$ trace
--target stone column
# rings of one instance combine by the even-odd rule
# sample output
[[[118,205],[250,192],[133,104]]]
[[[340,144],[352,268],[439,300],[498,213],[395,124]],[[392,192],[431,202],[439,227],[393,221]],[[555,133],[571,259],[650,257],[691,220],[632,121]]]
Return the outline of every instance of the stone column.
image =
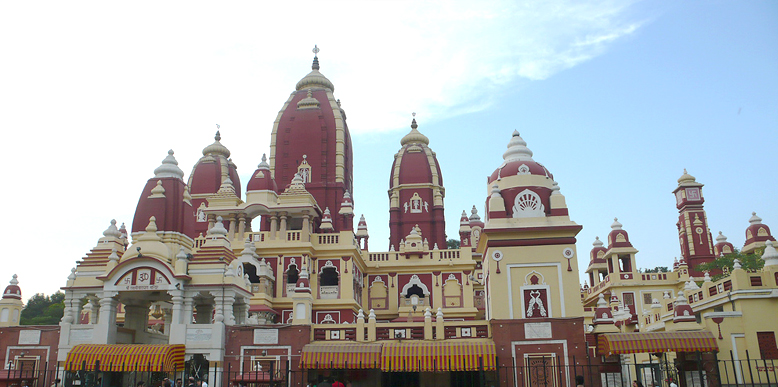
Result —
[[[116,294],[116,292],[103,292],[102,297],[100,300],[100,310],[98,323],[94,330],[92,343],[99,344],[104,344],[115,343],[116,339],[116,312],[118,301],[113,298]]]
[[[238,217],[238,239],[241,241],[245,241],[246,223],[246,215],[244,214],[239,214]]]
[[[431,315],[431,311],[429,307],[427,307],[424,313],[424,339],[427,340],[432,340],[433,338],[432,319]]]
[[[223,305],[224,323],[227,325],[235,325],[236,321],[234,313],[235,293],[231,291],[227,291],[227,292],[223,294]]]
[[[365,320],[364,311],[361,309],[359,309],[357,317],[356,340],[357,341],[365,341]]]
[[[90,298],[88,301],[91,307],[91,311],[89,320],[89,324],[94,325],[95,323],[96,325],[98,320],[100,307],[97,299]]]
[[[235,215],[230,215],[228,219],[229,220],[229,224],[228,235],[227,237],[228,241],[232,241],[235,237],[236,227],[236,219]]]
[[[193,317],[194,307],[193,303],[194,301],[191,296],[185,296],[183,299],[183,305],[182,324],[188,324],[192,323]]]
[[[376,317],[375,313],[373,309],[370,309],[368,319],[368,341],[372,342],[376,341]]]
[[[269,239],[274,240],[275,240],[277,235],[278,219],[276,213],[272,213],[270,217],[270,226]]]
[[[441,308],[438,308],[437,311],[435,324],[436,326],[436,335],[435,339],[438,340],[445,340],[445,333],[443,313]]]
[[[283,212],[280,217],[279,235],[278,238],[282,241],[286,241],[287,237],[286,232],[287,234],[287,215]]]
[[[304,242],[310,242],[310,217],[306,212],[303,216],[301,235],[301,241]]]
[[[184,298],[181,291],[175,291],[173,292],[169,292],[172,296],[172,313],[170,321],[170,324],[182,324],[182,319],[184,312]],[[166,330],[167,332],[167,325]]]

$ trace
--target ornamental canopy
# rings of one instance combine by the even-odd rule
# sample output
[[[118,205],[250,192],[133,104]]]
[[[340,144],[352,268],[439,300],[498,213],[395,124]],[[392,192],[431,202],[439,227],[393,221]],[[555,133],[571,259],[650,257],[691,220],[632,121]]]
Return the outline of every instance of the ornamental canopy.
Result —
[[[69,371],[83,370],[88,371],[96,370],[117,372],[128,371],[147,371],[156,372],[184,370],[185,345],[158,345],[124,344],[109,345],[105,344],[81,344],[75,346],[69,351],[66,361],[65,369]]]
[[[673,332],[629,333],[610,333],[600,335],[598,339],[598,350],[601,355],[643,353],[676,352],[718,352],[718,347],[715,338],[711,332],[705,331],[679,331]]]
[[[384,343],[381,355],[381,370],[387,372],[409,371],[416,372],[443,371],[459,371],[492,370],[496,369],[496,353],[494,343],[490,340],[480,340],[476,341],[428,342],[410,342]]]
[[[364,369],[379,368],[381,365],[381,344],[333,343],[312,343],[304,346],[302,351],[300,363],[300,368],[309,369]]]

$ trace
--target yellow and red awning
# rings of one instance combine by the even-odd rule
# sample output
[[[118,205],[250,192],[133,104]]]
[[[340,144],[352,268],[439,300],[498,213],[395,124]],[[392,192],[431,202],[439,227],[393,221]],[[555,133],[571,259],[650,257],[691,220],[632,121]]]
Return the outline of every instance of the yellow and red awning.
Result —
[[[69,371],[86,370],[94,370],[99,367],[99,371],[111,371],[115,372],[128,371],[150,371],[155,372],[184,370],[185,345],[158,345],[124,344],[107,345],[103,344],[81,344],[75,346],[68,352],[65,369]]]
[[[675,352],[708,352],[719,351],[716,339],[711,332],[704,331],[672,332],[628,333],[610,333],[600,335],[598,339],[598,350],[601,355],[621,354],[644,353]]]
[[[364,369],[379,368],[381,364],[381,344],[365,343],[313,343],[304,345],[301,356],[300,367],[307,369]]]
[[[494,370],[496,366],[496,354],[494,342],[488,340],[478,341],[430,342],[411,342],[389,343],[383,344],[381,359],[381,369],[386,372],[410,371],[415,372],[442,371],[459,371]]]

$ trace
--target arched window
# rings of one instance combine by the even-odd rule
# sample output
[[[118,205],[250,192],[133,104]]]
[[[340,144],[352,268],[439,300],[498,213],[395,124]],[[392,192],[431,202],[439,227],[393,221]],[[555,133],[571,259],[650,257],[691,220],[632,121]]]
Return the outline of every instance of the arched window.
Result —
[[[4,307],[0,313],[0,322],[8,322],[9,318],[9,309]]]
[[[260,282],[258,277],[256,273],[256,267],[253,265],[249,263],[243,263],[243,269],[245,274],[249,276],[249,281],[252,283],[258,283]]]
[[[405,298],[409,298],[413,295],[415,295],[419,297],[419,298],[423,298],[425,297],[424,290],[420,287],[415,284],[408,288]]]
[[[292,264],[288,266],[287,275],[287,283],[290,284],[296,284],[299,278],[299,272],[297,268],[297,265],[293,264]]]
[[[334,267],[324,268],[321,272],[321,286],[337,286],[339,283],[339,279],[337,271]]]

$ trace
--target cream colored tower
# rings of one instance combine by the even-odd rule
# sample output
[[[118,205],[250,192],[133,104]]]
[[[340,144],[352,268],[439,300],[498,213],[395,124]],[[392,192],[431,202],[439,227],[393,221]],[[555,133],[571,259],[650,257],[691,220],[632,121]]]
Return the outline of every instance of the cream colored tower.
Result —
[[[21,291],[18,285],[17,275],[14,274],[9,284],[6,288],[0,300],[0,327],[16,326],[20,325],[20,316],[24,305],[21,299]]]
[[[514,133],[503,156],[504,161],[488,179],[490,194],[487,200],[487,220],[477,248],[481,253],[486,287],[486,318],[491,321],[492,334],[495,342],[511,343],[498,351],[498,356],[511,356],[516,364],[533,365],[533,359],[543,358],[547,362],[563,362],[557,366],[568,366],[570,357],[585,356],[583,309],[580,300],[575,237],[582,227],[570,220],[564,197],[550,172],[544,166],[532,160],[532,154],[518,132]],[[572,382],[564,379],[562,385]]]

